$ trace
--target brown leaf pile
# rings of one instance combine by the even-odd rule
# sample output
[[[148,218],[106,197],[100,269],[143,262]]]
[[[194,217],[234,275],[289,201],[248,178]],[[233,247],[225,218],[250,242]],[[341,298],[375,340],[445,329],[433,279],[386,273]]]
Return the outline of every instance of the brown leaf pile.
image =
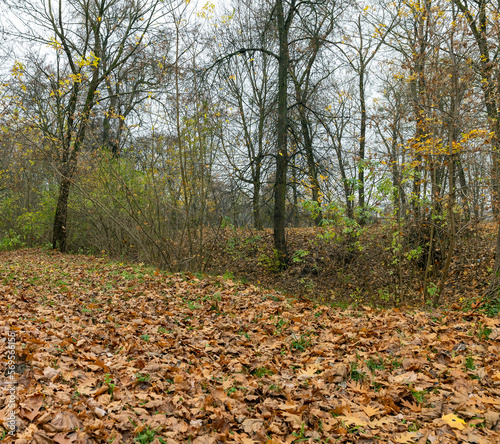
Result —
[[[331,442],[444,443],[449,442],[500,443],[500,354],[499,319],[489,319],[475,313],[378,311],[367,308],[355,311],[342,311],[295,300],[284,295],[216,277],[165,274],[139,265],[125,265],[91,257],[51,254],[38,249],[0,254],[0,339],[3,368],[0,383],[5,386],[6,340],[9,330],[16,331],[17,429],[15,437],[6,436],[3,442],[76,444],[83,443],[254,443]],[[6,400],[0,398],[0,425],[5,426]]]

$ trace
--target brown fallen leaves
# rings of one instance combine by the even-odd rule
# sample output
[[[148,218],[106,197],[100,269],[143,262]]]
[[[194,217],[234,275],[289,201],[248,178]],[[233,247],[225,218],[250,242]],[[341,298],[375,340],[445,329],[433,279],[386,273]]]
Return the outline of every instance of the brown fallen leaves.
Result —
[[[91,257],[60,255],[36,249],[0,254],[0,351],[3,357],[0,384],[5,388],[6,340],[9,330],[16,332],[17,431],[14,437],[5,436],[4,442],[76,444],[91,443],[246,443],[341,442],[444,443],[449,442],[500,443],[500,340],[491,333],[498,330],[500,322],[475,313],[375,311],[367,307],[354,311],[345,311],[294,300],[276,292],[266,291],[220,278],[190,275],[169,275],[138,265],[125,265]],[[6,395],[0,399],[0,426],[6,426]]]

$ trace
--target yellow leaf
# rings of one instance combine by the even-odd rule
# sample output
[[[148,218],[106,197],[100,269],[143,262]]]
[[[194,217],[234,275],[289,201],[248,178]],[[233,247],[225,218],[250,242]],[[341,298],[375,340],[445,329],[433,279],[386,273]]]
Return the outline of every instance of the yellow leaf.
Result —
[[[316,372],[320,369],[318,365],[307,366],[306,370],[301,371],[298,377],[299,380],[308,379],[317,376]]]
[[[447,424],[452,427],[457,429],[462,430],[464,429],[466,424],[465,421],[453,414],[449,414],[447,415],[443,415],[441,419]]]

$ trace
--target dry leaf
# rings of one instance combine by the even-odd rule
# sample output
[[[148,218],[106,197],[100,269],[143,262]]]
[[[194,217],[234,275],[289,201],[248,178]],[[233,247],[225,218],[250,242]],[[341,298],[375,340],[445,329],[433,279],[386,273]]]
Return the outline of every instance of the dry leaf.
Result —
[[[417,404],[413,402],[410,402],[404,399],[403,399],[401,403],[403,405],[406,407],[407,407],[412,411],[417,413],[422,411],[422,407]]]
[[[457,429],[462,430],[466,427],[466,424],[464,420],[460,418],[453,414],[449,414],[447,415],[443,415],[441,418],[444,422],[452,427]]]
[[[286,412],[283,412],[282,415],[287,422],[291,423],[293,429],[298,429],[302,426],[303,422],[301,416],[300,416]]]
[[[340,415],[342,416],[338,416],[334,419],[342,421],[346,424],[348,425],[363,426],[367,426],[368,424],[367,422],[355,416],[351,415]]]
[[[409,443],[413,443],[416,438],[417,440],[418,433],[416,432],[406,432],[400,435],[397,435],[393,438],[396,443],[402,443],[400,444]]]
[[[418,377],[418,376],[415,372],[411,371],[392,377],[394,376],[389,376],[389,381],[392,382],[399,384],[407,384],[412,383],[417,381]]]
[[[378,414],[382,412],[382,410],[377,408],[374,408],[368,405],[362,407],[363,411],[369,416],[367,417],[371,417]]]
[[[38,415],[39,411],[43,404],[43,395],[39,394],[35,394],[27,398],[24,402],[20,403],[20,411],[19,415],[24,418],[28,419],[28,421],[33,421],[36,416]]]
[[[262,430],[263,425],[263,421],[258,419],[245,419],[242,424],[242,426],[245,432],[249,434],[253,434]]]

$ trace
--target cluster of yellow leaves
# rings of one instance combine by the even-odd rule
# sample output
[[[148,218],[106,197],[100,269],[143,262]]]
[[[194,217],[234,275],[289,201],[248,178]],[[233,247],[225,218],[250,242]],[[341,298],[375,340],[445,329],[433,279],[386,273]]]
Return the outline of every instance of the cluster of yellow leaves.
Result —
[[[99,56],[98,58],[92,50],[89,55],[90,56],[84,57],[85,56],[80,57],[77,63],[80,68],[87,66],[96,67],[98,66],[100,60]]]
[[[207,2],[201,9],[197,14],[198,17],[208,19],[213,18],[213,14],[215,10],[215,6],[212,2]]]
[[[24,75],[25,69],[25,65],[18,61],[15,61],[14,65],[11,71],[12,75],[17,78],[19,79]]]
[[[48,46],[57,50],[58,50],[62,49],[62,44],[53,37],[52,37],[49,39]]]

